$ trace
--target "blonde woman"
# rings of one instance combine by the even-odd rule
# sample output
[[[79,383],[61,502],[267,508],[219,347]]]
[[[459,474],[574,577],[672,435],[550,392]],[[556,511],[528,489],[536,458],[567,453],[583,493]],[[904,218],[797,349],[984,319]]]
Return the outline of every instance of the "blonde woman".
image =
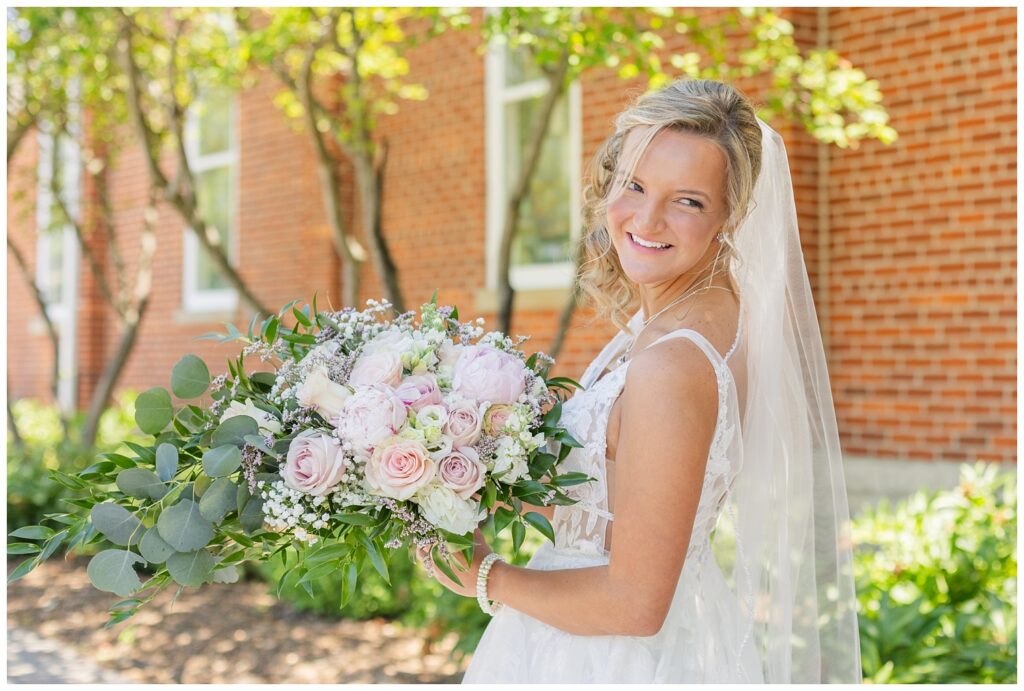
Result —
[[[542,508],[552,521],[557,540],[540,548],[525,568],[513,567],[491,552],[479,533],[473,562],[459,584],[437,573],[444,586],[477,600],[493,617],[473,657],[464,682],[860,682],[860,668],[845,497],[835,419],[822,346],[800,246],[787,157],[781,137],[757,117],[751,103],[733,87],[713,80],[681,80],[639,99],[617,117],[615,130],[594,158],[586,191],[585,261],[578,278],[600,312],[620,329],[580,378],[584,388],[565,404],[562,421],[583,445],[566,458],[566,468],[589,473],[596,481],[574,488],[575,505]]]

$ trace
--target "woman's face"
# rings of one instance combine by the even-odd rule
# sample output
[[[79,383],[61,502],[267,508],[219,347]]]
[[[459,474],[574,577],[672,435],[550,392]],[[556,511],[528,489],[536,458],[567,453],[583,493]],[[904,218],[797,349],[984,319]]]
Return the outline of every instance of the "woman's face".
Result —
[[[727,217],[725,195],[726,173],[726,156],[716,145],[706,138],[680,131],[663,129],[650,142],[631,179],[627,181],[621,195],[607,206],[607,227],[622,268],[629,279],[639,284],[654,285],[672,281],[709,261],[719,248],[710,246]],[[627,134],[621,158],[624,162],[643,136],[642,128],[635,128]]]

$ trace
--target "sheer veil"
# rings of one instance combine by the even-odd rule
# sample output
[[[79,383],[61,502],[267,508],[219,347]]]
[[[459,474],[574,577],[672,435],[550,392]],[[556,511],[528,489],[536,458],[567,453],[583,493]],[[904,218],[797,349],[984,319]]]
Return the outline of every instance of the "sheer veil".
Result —
[[[731,581],[748,625],[741,646],[753,646],[762,661],[766,683],[832,682],[860,683],[861,672],[848,509],[835,413],[823,345],[802,252],[787,154],[781,135],[758,118],[762,133],[762,165],[750,210],[735,233],[732,275],[740,292],[744,332],[742,356],[733,360],[747,383],[741,426],[742,460],[723,519],[735,533]]]

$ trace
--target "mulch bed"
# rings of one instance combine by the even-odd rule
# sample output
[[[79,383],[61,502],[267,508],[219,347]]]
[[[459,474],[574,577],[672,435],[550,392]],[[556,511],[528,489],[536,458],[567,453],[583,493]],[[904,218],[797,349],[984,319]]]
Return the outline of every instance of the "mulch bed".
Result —
[[[266,583],[208,584],[199,589],[187,588],[174,600],[177,587],[168,587],[133,617],[110,628],[103,628],[110,607],[122,598],[93,589],[86,574],[87,558],[62,559],[57,555],[7,588],[8,627],[21,627],[68,644],[81,654],[135,682],[146,683],[458,683],[466,665],[453,662],[448,654],[455,640],[447,640],[427,652],[422,635],[382,619],[362,622],[331,620],[295,610],[275,598]],[[8,574],[20,561],[8,558]]]

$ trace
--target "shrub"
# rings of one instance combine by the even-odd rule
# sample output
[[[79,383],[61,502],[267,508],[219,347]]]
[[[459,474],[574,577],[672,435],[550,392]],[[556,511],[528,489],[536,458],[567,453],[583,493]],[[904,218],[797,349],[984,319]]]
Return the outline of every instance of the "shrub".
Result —
[[[893,508],[883,504],[854,521],[855,560],[864,680],[879,683],[1016,683],[1016,506],[1015,473],[998,473],[996,465],[963,466],[958,487],[952,491],[920,492]]]
[[[47,513],[66,513],[69,507],[61,500],[72,498],[73,492],[50,479],[51,471],[58,470],[67,473],[75,473],[87,467],[95,459],[78,441],[84,421],[84,412],[76,413],[69,421],[70,438],[64,437],[57,406],[30,399],[13,401],[11,407],[19,432],[23,435],[24,449],[19,449],[8,436],[7,449],[7,494],[8,532],[27,525],[39,524]],[[95,452],[117,451],[121,440],[141,442],[145,441],[134,423],[134,402],[137,392],[123,391],[118,396],[116,405],[104,411],[100,419]]]

